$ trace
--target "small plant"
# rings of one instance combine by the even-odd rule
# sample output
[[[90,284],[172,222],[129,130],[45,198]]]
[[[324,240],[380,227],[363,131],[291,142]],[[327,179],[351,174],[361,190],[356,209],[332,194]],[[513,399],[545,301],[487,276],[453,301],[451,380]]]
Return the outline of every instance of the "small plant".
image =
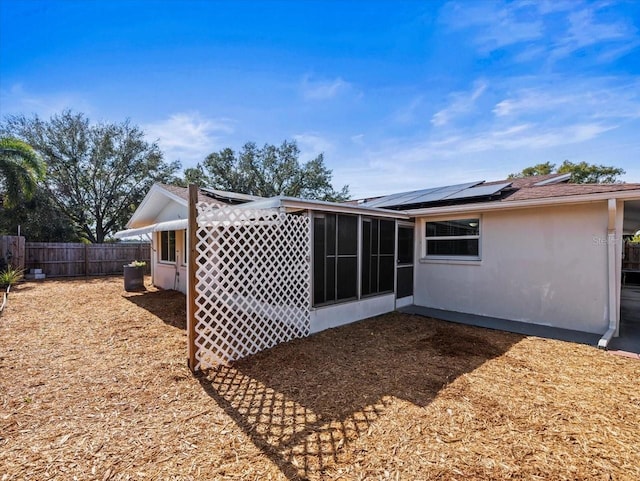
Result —
[[[146,262],[145,261],[141,261],[133,260],[129,265],[129,266],[134,267],[144,267],[146,266]]]
[[[14,284],[21,280],[23,276],[24,271],[20,269],[16,269],[10,266],[6,267],[0,274],[0,285],[5,286],[9,286]]]

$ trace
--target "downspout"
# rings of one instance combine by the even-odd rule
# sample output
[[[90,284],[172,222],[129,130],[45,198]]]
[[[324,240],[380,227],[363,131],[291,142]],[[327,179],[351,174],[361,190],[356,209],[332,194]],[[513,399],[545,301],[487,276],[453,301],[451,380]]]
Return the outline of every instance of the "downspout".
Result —
[[[599,348],[606,349],[611,339],[618,334],[618,320],[616,278],[616,257],[615,253],[616,241],[616,222],[617,206],[616,199],[608,199],[608,223],[607,246],[608,284],[608,307],[609,327],[597,344]]]

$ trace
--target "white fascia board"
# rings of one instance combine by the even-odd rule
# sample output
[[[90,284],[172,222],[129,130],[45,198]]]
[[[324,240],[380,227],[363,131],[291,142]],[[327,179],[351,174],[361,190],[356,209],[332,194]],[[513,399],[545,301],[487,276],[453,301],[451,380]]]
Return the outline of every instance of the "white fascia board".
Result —
[[[310,200],[291,197],[278,196],[244,204],[233,206],[236,209],[276,209],[283,208],[289,210],[311,210],[338,213],[359,214],[407,220],[411,218],[402,211],[392,211],[392,210],[358,206],[318,200]]]
[[[396,211],[385,209],[356,206],[331,202],[301,199],[285,197],[281,199],[281,206],[288,209],[296,209],[322,211],[335,213],[358,214],[389,218],[408,220],[411,217],[403,211]]]
[[[183,206],[187,206],[187,201],[163,188],[159,183],[154,184],[138,206],[129,220],[126,225],[130,229],[148,208],[148,205],[156,195],[161,195]]]
[[[154,225],[153,230],[154,232],[163,231],[169,231],[186,230],[188,227],[188,219],[177,219],[179,220],[174,220],[161,222]]]
[[[153,232],[154,228],[156,224],[152,224],[147,226],[139,228],[128,229],[116,232],[114,235],[115,238],[118,239],[143,235]]]
[[[535,199],[530,199],[518,201],[500,201],[485,203],[476,203],[408,210],[403,212],[411,217],[417,217],[452,214],[482,212],[498,210],[508,210],[540,207],[545,206],[564,205],[579,204],[603,201],[613,198],[623,200],[640,200],[640,190],[605,192],[593,194],[571,195],[562,197],[558,197]]]
[[[173,220],[152,224],[142,227],[123,230],[115,233],[114,237],[118,239],[142,235],[160,231],[186,230],[188,227],[188,219],[179,219],[177,220]]]

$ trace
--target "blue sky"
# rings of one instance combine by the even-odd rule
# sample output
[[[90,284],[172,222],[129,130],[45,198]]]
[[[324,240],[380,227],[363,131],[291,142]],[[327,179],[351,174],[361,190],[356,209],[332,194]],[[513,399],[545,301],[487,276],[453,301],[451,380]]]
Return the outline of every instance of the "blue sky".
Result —
[[[495,180],[539,162],[584,161],[624,167],[626,182],[640,182],[640,1],[615,2],[543,1],[498,2],[472,1],[259,1],[144,1],[0,0],[0,115],[23,113],[47,117],[68,108],[86,113],[93,121],[121,121],[129,118],[161,145],[167,160],[179,159],[185,167],[193,166],[211,152],[230,147],[237,149],[247,141],[278,144],[285,139],[297,139],[304,161],[324,151],[326,164],[333,170],[336,188],[348,183],[354,198],[466,181]]]

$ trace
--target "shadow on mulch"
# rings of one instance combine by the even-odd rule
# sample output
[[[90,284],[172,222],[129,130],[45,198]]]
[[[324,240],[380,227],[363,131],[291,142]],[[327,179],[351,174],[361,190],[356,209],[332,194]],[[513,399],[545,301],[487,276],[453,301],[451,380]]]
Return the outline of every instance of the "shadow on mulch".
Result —
[[[155,316],[159,318],[168,325],[182,330],[186,330],[186,297],[182,292],[171,290],[155,290],[151,291],[143,290],[136,292],[128,292],[122,296],[129,301],[146,310]]]
[[[488,360],[501,355],[524,337],[519,335],[492,331],[399,313],[395,313],[319,333],[310,337],[283,344],[236,362],[229,366],[220,366],[198,376],[203,388],[290,480],[304,480],[311,474],[322,477],[323,472],[336,463],[350,463],[354,454],[346,447],[361,436],[369,434],[373,422],[382,415],[394,398],[403,399],[419,406],[427,406],[443,387],[465,373],[472,371]]]

